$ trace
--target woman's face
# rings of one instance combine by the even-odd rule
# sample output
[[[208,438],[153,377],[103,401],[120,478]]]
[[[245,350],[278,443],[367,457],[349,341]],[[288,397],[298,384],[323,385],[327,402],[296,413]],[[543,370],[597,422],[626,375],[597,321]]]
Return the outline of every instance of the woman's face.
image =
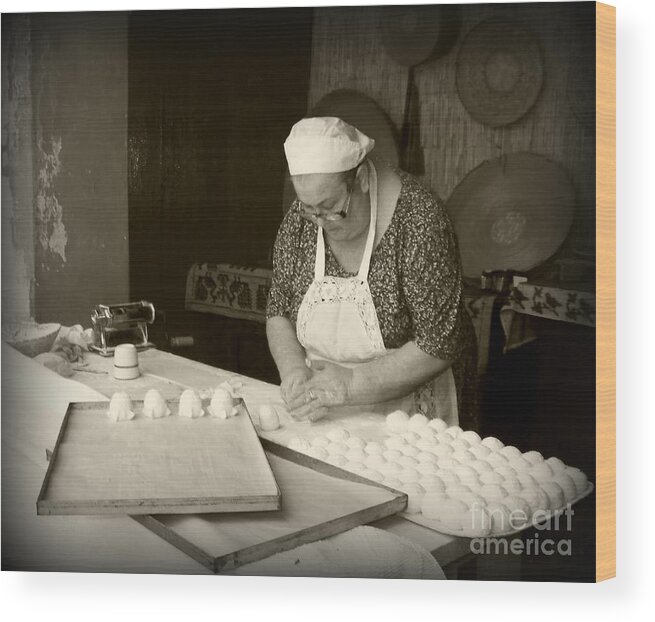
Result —
[[[357,176],[349,187],[343,175],[337,174],[315,174],[292,176],[292,181],[298,198],[304,205],[306,216],[310,221],[322,226],[328,238],[337,241],[347,241],[357,238],[367,231],[370,218],[370,207],[367,194],[362,190],[361,177]],[[320,217],[339,213],[347,210],[346,217],[336,220],[327,220]],[[318,219],[311,215],[318,215]]]

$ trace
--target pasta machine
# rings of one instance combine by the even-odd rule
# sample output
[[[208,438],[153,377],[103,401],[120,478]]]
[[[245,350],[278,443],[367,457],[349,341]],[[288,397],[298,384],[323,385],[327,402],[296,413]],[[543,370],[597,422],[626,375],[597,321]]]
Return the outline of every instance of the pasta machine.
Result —
[[[134,344],[139,350],[155,345],[148,341],[148,330],[147,325],[153,323],[155,318],[155,310],[152,303],[144,301],[126,303],[106,305],[100,304],[95,307],[91,316],[94,340],[90,348],[103,356],[112,356],[117,345],[127,343]]]

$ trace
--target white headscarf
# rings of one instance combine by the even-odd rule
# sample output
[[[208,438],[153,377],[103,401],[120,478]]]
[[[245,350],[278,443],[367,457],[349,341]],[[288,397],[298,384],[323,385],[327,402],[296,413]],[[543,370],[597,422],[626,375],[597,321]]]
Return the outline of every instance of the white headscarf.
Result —
[[[366,156],[374,147],[376,142],[351,125],[336,117],[316,117],[303,119],[294,125],[284,144],[290,175],[321,173],[334,173],[346,171],[354,168],[363,161]]]

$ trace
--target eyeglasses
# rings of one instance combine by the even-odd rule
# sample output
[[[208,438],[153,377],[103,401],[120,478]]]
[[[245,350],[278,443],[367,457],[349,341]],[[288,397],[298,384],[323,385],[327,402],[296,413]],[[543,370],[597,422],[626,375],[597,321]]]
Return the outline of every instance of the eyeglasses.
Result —
[[[321,212],[314,209],[308,206],[298,199],[303,213],[303,216],[310,219],[314,222],[318,224],[322,222],[332,222],[342,220],[347,216],[353,191],[352,187],[350,187],[343,206],[339,211]]]

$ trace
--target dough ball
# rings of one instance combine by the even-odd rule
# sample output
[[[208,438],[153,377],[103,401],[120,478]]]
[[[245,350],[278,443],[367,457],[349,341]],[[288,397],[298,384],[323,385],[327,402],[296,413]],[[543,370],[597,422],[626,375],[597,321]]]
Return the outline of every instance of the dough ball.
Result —
[[[450,497],[454,498],[458,498],[463,495],[473,493],[470,487],[466,485],[461,483],[455,484],[446,484],[446,494]]]
[[[430,474],[428,475],[424,475],[419,481],[419,482],[426,492],[430,493],[431,492],[445,493],[446,486],[442,479],[438,476],[434,474]]]
[[[501,502],[507,496],[507,492],[501,485],[495,484],[485,484],[480,488],[479,493],[481,496],[489,502]]]
[[[516,458],[522,458],[522,454],[519,449],[513,446],[505,446],[498,452],[510,461]]]
[[[393,490],[401,491],[402,485],[403,485],[401,481],[396,478],[392,477],[385,477],[384,481],[383,479],[383,484],[390,488],[395,489]]]
[[[128,393],[120,391],[113,393],[110,402],[107,414],[110,419],[115,422],[132,420],[135,416],[135,414],[132,410],[132,404],[131,399]]]
[[[410,467],[406,467],[401,471],[397,474],[397,478],[402,482],[406,484],[409,483],[416,483],[420,480],[420,475],[418,471]]]
[[[345,443],[337,441],[332,441],[327,445],[326,449],[329,455],[333,456],[334,455],[339,455],[344,456],[349,451],[349,447]]]
[[[360,474],[364,472],[367,468],[363,463],[351,461],[347,461],[347,462],[344,466],[345,470],[356,474]]]
[[[316,459],[324,461],[327,460],[328,456],[327,449],[326,451],[325,447],[312,445],[308,450],[307,455]]]
[[[308,440],[297,437],[294,437],[288,442],[287,447],[295,451],[302,453],[307,453],[311,447],[311,446]]]
[[[458,438],[459,440],[463,440],[467,442],[471,446],[480,444],[482,439],[475,431],[469,430],[463,432]]]
[[[461,465],[455,468],[454,471],[458,478],[460,482],[472,488],[476,488],[480,486],[479,476],[477,472],[469,466]]]
[[[447,428],[445,432],[447,434],[453,438],[456,438],[460,436],[463,431],[461,427],[456,425],[457,426],[452,426]]]
[[[523,489],[518,479],[505,479],[502,483],[502,487],[506,490],[508,495],[515,496],[519,496]]]
[[[577,489],[575,483],[571,477],[565,472],[563,473],[556,473],[554,481],[562,488],[564,495],[566,503],[573,501],[577,496]]]
[[[459,494],[455,497],[466,504],[468,508],[485,507],[486,505],[486,500],[482,497],[474,492],[468,492]]]
[[[403,483],[401,489],[408,497],[408,503],[405,511],[409,514],[416,514],[421,511],[422,503],[425,493],[424,489],[417,483],[411,482],[409,483]]]
[[[347,460],[351,462],[357,462],[363,464],[368,456],[362,449],[355,448],[351,448],[344,454]]]
[[[341,427],[335,427],[327,432],[326,437],[331,441],[344,443],[350,436],[348,431]]]
[[[435,464],[427,462],[421,462],[415,467],[417,471],[423,475],[429,475],[437,472],[437,467]]]
[[[521,457],[515,457],[510,460],[509,465],[512,468],[517,472],[528,472],[532,468],[532,464],[528,461]]]
[[[382,455],[384,450],[383,446],[377,442],[370,442],[365,445],[364,451],[368,454],[375,454]]]
[[[507,465],[503,465],[495,468],[495,472],[501,475],[505,480],[512,479],[517,479],[517,473],[511,466]]]
[[[385,463],[376,467],[385,477],[396,477],[399,472],[403,470],[403,467],[395,462],[386,461]]]
[[[415,458],[419,463],[427,463],[436,465],[438,462],[438,458],[433,454],[425,451],[421,451]]]
[[[548,505],[550,510],[556,510],[565,507],[565,495],[561,486],[553,481],[552,481],[542,483],[542,489],[548,498]]]
[[[565,472],[566,466],[563,461],[556,457],[549,457],[545,462],[549,465],[554,473]]]
[[[402,456],[402,457],[397,460],[396,459],[397,465],[398,464],[404,467],[409,467],[413,468],[417,466],[419,464],[417,460],[414,458],[410,456]]]
[[[486,484],[494,484],[501,485],[506,480],[502,476],[494,471],[488,471],[480,473],[479,477],[480,481],[483,485]]]
[[[503,503],[492,502],[487,504],[486,508],[491,522],[491,534],[496,535],[509,532],[514,530],[510,523],[510,511]]]
[[[523,458],[533,465],[544,461],[543,455],[540,452],[532,450],[534,451],[529,451],[523,454]]]
[[[470,448],[470,444],[467,441],[460,438],[457,438],[452,441],[451,446],[455,452],[462,450],[467,450]]]
[[[406,456],[413,457],[417,456],[420,452],[420,450],[414,446],[412,445],[406,445],[408,444],[401,446],[400,451],[401,453]]]
[[[378,469],[387,463],[386,459],[380,454],[369,454],[366,459],[365,464],[369,467],[373,469]]]
[[[443,457],[454,454],[453,448],[448,444],[438,444],[430,449],[430,452],[439,457]]]
[[[487,461],[483,460],[478,460],[476,459],[470,463],[471,468],[472,468],[479,474],[487,473],[493,470],[491,466]]]
[[[454,439],[453,437],[445,432],[443,432],[438,434],[434,438],[437,443],[450,446],[450,445]]]
[[[589,483],[586,474],[579,469],[572,467],[566,467],[565,473],[571,477],[575,484],[577,495],[581,495],[585,493],[589,487]]]
[[[485,437],[481,442],[482,445],[488,448],[493,452],[500,452],[504,448],[504,444],[498,439],[494,437]]]
[[[397,410],[386,416],[386,423],[387,427],[392,433],[401,434],[408,431],[409,417],[405,411]]]
[[[487,462],[492,465],[496,469],[505,466],[509,464],[508,460],[503,456],[501,454],[492,452],[485,458]]]
[[[421,439],[416,443],[415,447],[422,452],[431,452],[431,450],[437,446],[433,441],[429,441],[424,439]]]
[[[280,422],[278,414],[275,408],[270,405],[261,405],[259,408],[259,420],[261,429],[265,431],[274,431],[280,427]]]
[[[205,413],[203,409],[200,397],[194,389],[187,389],[182,394],[179,401],[179,416],[187,418],[196,418],[204,416]]]
[[[323,436],[315,436],[311,441],[311,445],[314,447],[318,447],[327,448],[330,443],[330,441],[327,437]]]
[[[415,445],[415,443],[419,441],[421,438],[419,435],[414,432],[410,431],[408,431],[402,434],[402,438],[406,441],[407,444],[411,445]]]
[[[225,420],[238,414],[238,410],[235,404],[235,401],[231,393],[225,388],[219,386],[214,390],[208,410],[209,414],[213,417]]]
[[[536,463],[530,470],[529,473],[540,483],[553,480],[553,472],[550,466],[547,462]]]
[[[423,498],[421,505],[421,511],[424,516],[429,519],[436,520],[440,518],[443,506],[448,500],[447,495],[440,491],[432,491],[426,490],[426,493]]]
[[[468,464],[472,463],[475,459],[474,455],[467,450],[459,450],[452,453],[453,458],[462,464]]]
[[[473,445],[469,450],[477,459],[481,460],[485,459],[492,453],[490,449],[480,444],[476,445]]]
[[[399,472],[403,470],[402,466],[394,462],[387,461],[383,464],[376,466],[376,470],[378,470],[386,477],[396,477]]]
[[[382,482],[384,478],[380,472],[370,468],[367,468],[360,474],[364,477],[373,481],[378,482]]]
[[[460,483],[458,476],[451,470],[439,470],[436,474],[444,483],[447,486]]]
[[[360,438],[355,436],[351,436],[345,440],[345,444],[350,448],[359,449],[363,450],[366,444],[367,443]]]
[[[466,532],[481,537],[488,535],[491,531],[491,521],[486,507],[478,505],[474,505],[462,514],[461,521],[462,529]]]
[[[526,500],[519,496],[508,496],[503,499],[502,504],[508,509],[510,524],[512,530],[517,530],[522,528],[532,520],[532,510],[529,504]]]
[[[399,450],[403,447],[407,445],[406,441],[401,437],[390,437],[384,440],[384,444],[388,449]]]
[[[468,511],[467,505],[463,502],[455,498],[449,498],[441,504],[440,507],[438,516],[436,517],[445,528],[451,531],[461,531],[462,527],[463,517]]]
[[[348,461],[346,459],[344,455],[338,454],[329,454],[325,461],[335,466],[344,468]]]
[[[439,469],[449,470],[453,470],[461,466],[462,466],[459,462],[452,457],[446,456],[447,457],[442,457],[438,459],[438,465]]]
[[[436,432],[431,428],[427,426],[414,431],[424,440],[434,443],[435,441]]]
[[[531,509],[531,515],[539,511],[544,512],[549,509],[549,500],[545,493],[539,487],[535,488],[524,488],[519,496],[527,502]]]
[[[411,416],[408,423],[408,430],[412,431],[417,432],[421,429],[427,427],[428,421],[429,421],[425,415],[418,413]]]
[[[524,473],[514,475],[521,485],[522,489],[528,489],[537,488],[539,484],[532,475]]]
[[[442,419],[434,418],[436,419],[432,419],[428,422],[428,426],[434,430],[437,434],[440,433],[445,432],[448,426]]]
[[[384,454],[383,455],[387,461],[391,461],[394,462],[396,461],[404,455],[399,451],[395,449],[389,449],[382,453]]]
[[[167,405],[165,400],[161,394],[157,389],[149,389],[145,395],[143,405],[143,416],[153,419],[162,418],[170,415],[171,412]]]

